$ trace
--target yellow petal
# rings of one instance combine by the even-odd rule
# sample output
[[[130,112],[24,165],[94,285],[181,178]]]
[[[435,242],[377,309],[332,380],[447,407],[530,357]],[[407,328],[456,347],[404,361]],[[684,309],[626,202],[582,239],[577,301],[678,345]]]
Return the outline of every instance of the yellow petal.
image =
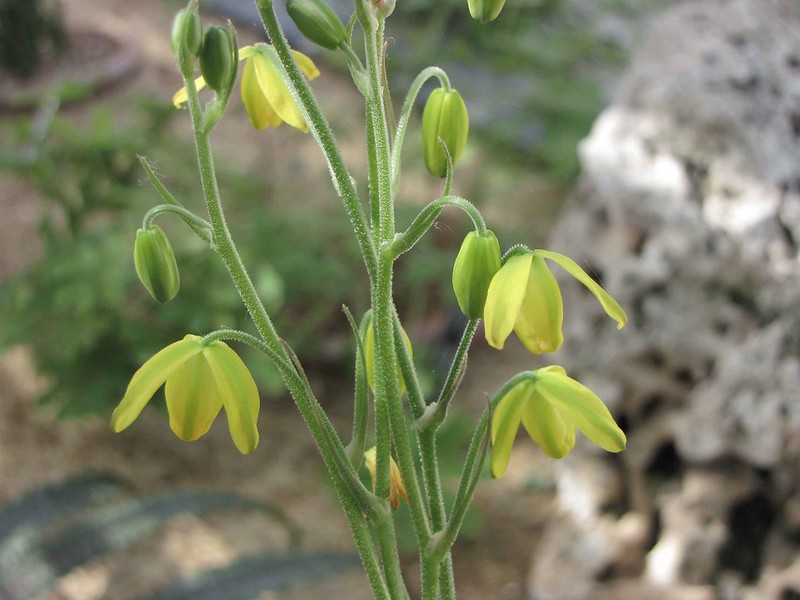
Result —
[[[559,348],[563,340],[562,330],[563,316],[563,307],[561,295],[557,281],[543,259],[537,256],[532,256],[525,295],[514,328],[515,332],[528,350],[535,354],[554,352]]]
[[[111,429],[116,432],[126,429],[139,415],[153,395],[178,368],[187,360],[202,351],[202,347],[199,336],[186,336],[183,340],[173,343],[161,350],[143,364],[133,376],[120,403],[114,411],[111,418]]]
[[[522,423],[532,439],[539,445],[548,456],[555,459],[563,458],[573,447],[575,442],[575,426],[565,418],[565,414],[545,398],[533,384],[531,393],[525,403],[525,407],[522,414]]]
[[[535,250],[533,254],[552,260],[558,264],[579,281],[595,296],[608,315],[617,322],[617,328],[620,329],[627,323],[627,317],[625,313],[618,303],[575,262],[567,256],[558,253],[542,250]]]
[[[571,420],[593,443],[610,452],[619,452],[625,449],[626,443],[626,437],[623,431],[619,428],[608,409],[598,396],[577,381],[567,376],[554,371],[545,372],[537,371],[539,376],[535,384],[537,390],[552,403],[568,413],[567,420]]]
[[[186,87],[183,87],[175,93],[172,99],[173,105],[177,108],[181,108],[181,104],[188,102],[188,91]],[[203,89],[206,85],[205,79],[201,76],[195,79],[195,85],[198,92]]]
[[[222,400],[211,370],[202,352],[187,359],[166,381],[165,393],[171,428],[178,437],[185,441],[193,441],[204,435],[208,430],[222,407]]]
[[[259,84],[255,70],[254,57],[246,60],[242,75],[241,86],[241,94],[251,125],[258,130],[279,126],[282,122],[282,120],[272,107],[263,93]]]
[[[514,328],[526,291],[532,256],[529,252],[525,254],[511,257],[501,268],[494,277],[489,285],[484,312],[486,340],[489,344],[498,349],[502,349],[508,336]]]
[[[390,457],[390,493],[389,502],[392,509],[397,510],[399,507],[399,500],[401,498],[408,502],[407,492],[404,485],[399,468],[393,457]]]
[[[490,471],[493,478],[501,478],[508,465],[512,448],[522,416],[525,399],[529,392],[529,388],[532,384],[526,381],[517,385],[504,396],[497,405],[492,414],[492,452],[490,462]]]
[[[239,356],[224,342],[216,341],[204,349],[204,356],[211,370],[227,415],[230,434],[237,448],[242,454],[248,454],[257,447],[259,440],[257,421],[260,405],[260,401],[257,387],[249,371]]]
[[[239,47],[238,56],[238,60],[241,61],[246,59],[250,57],[255,54],[259,50],[255,47],[257,46],[250,45],[246,46]]]
[[[393,457],[390,456],[390,489],[388,501],[392,509],[396,510],[399,506],[399,501],[401,497],[408,502],[408,497],[400,472],[399,468]],[[376,446],[364,451],[364,459],[365,465],[370,474],[372,482],[372,488],[374,493],[376,486]]]
[[[272,63],[272,59],[261,53],[257,53],[252,58],[260,89],[273,109],[280,117],[284,121],[290,125],[304,132],[308,131],[307,125],[290,92],[284,83],[276,66]]]
[[[306,75],[307,79],[312,80],[316,78],[320,73],[316,66],[310,58],[304,54],[296,50],[292,50],[295,59],[301,71]]]

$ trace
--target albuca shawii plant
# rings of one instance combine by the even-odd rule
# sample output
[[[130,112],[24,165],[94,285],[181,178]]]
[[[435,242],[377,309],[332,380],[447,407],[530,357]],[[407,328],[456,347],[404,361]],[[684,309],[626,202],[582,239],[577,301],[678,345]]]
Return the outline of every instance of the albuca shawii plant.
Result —
[[[258,446],[259,393],[246,365],[226,342],[250,345],[275,365],[306,423],[329,472],[376,598],[399,600],[410,597],[400,569],[393,511],[402,500],[408,503],[419,550],[422,599],[455,598],[451,549],[472,499],[487,455],[493,477],[504,475],[520,423],[547,455],[561,459],[575,446],[576,429],[606,451],[620,452],[627,440],[601,399],[556,365],[516,374],[490,400],[474,431],[453,504],[445,505],[437,459],[437,436],[464,374],[468,351],[482,317],[488,344],[501,350],[512,330],[533,354],[554,352],[562,344],[562,295],[547,262],[554,262],[585,285],[620,329],[627,319],[619,305],[569,257],[516,244],[503,254],[497,238],[473,204],[451,193],[454,166],[468,141],[469,118],[465,102],[441,69],[428,66],[412,82],[397,122],[392,122],[385,76],[385,26],[394,8],[394,0],[355,0],[355,12],[347,28],[324,0],[288,0],[287,11],[307,39],[333,52],[343,52],[356,88],[364,96],[370,197],[363,202],[308,81],[320,73],[309,58],[289,47],[270,0],[255,0],[271,43],[238,48],[234,27],[203,26],[194,0],[175,17],[171,43],[185,85],[172,98],[176,106],[188,106],[207,215],[196,215],[177,201],[143,158],[142,165],[165,202],[146,212],[134,249],[137,274],[155,300],[166,303],[179,293],[178,267],[167,237],[153,220],[167,214],[181,218],[221,258],[259,334],[229,329],[189,333],[152,356],[134,375],[110,422],[114,431],[122,431],[134,421],[157,390],[164,384],[171,429],[186,442],[203,436],[224,406],[233,443],[245,455]],[[252,126],[262,130],[285,123],[314,136],[348,216],[369,277],[371,309],[357,321],[346,309],[356,342],[353,425],[349,440],[343,440],[319,403],[297,355],[281,337],[257,293],[227,225],[209,137],[233,96],[240,61],[244,62],[240,79],[241,96]],[[474,225],[455,259],[452,282],[457,302],[468,321],[444,383],[436,398],[424,398],[413,362],[412,346],[395,309],[392,288],[394,261],[413,248],[447,206],[462,210]],[[426,205],[404,231],[396,228],[394,203],[400,181],[402,142],[419,92],[430,78],[440,85],[429,96],[422,117],[424,160],[432,175],[444,178],[443,194]],[[469,1],[471,15],[484,23],[496,19],[504,0]],[[360,55],[351,45],[354,26],[362,29],[364,46]],[[358,474],[363,467],[371,474],[372,488],[365,487]],[[207,87],[212,94],[203,106],[200,91]]]

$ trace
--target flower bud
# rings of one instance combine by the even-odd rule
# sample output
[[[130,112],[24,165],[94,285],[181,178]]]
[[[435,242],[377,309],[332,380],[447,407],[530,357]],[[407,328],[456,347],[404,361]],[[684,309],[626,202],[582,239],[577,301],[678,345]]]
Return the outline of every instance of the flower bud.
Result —
[[[172,248],[166,235],[162,229],[155,225],[137,230],[134,251],[135,269],[141,282],[155,300],[161,303],[165,303],[171,300],[177,295],[180,288],[180,281],[178,268]]]
[[[443,177],[447,174],[447,161],[446,156],[439,142],[439,138],[443,139],[454,165],[460,157],[466,144],[469,128],[469,120],[466,107],[459,93],[454,88],[447,91],[443,88],[438,88],[431,93],[426,103],[422,121],[423,151],[425,163],[430,173],[436,176]]]
[[[505,3],[505,0],[468,0],[469,11],[472,18],[484,24],[492,21],[496,19],[500,13]]]
[[[368,384],[373,391],[375,390],[375,339],[373,321],[370,320],[363,342]],[[398,380],[401,396],[406,390],[406,385],[398,364],[397,371]],[[401,329],[408,352],[413,355],[411,342],[403,327]]]
[[[333,9],[323,0],[288,0],[286,4],[287,12],[301,33],[310,41],[329,50],[335,50],[347,37],[347,33],[340,19]]]
[[[195,10],[184,9],[178,12],[173,22],[171,41],[174,55],[178,61],[181,72],[190,77],[193,70],[194,61],[200,49],[202,40],[202,26],[199,15]]]
[[[204,34],[199,56],[200,70],[207,85],[217,93],[222,94],[232,83],[232,75],[234,68],[235,55],[233,51],[231,38],[228,29],[214,25],[207,28]]]
[[[483,316],[487,293],[492,279],[501,267],[501,254],[498,240],[492,231],[487,230],[484,236],[475,231],[468,233],[463,242],[454,264],[452,282],[457,301],[462,312],[472,320]]]

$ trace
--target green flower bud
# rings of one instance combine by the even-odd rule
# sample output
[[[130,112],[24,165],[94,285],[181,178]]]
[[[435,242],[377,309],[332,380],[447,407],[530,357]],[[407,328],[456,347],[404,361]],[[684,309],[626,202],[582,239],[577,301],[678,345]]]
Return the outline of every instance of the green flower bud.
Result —
[[[207,85],[216,92],[222,94],[232,83],[235,56],[233,52],[230,34],[226,28],[214,25],[207,28],[203,36],[203,41],[199,56],[200,70]]]
[[[484,24],[492,21],[496,19],[500,13],[505,3],[505,0],[468,0],[468,6],[472,18]]]
[[[370,320],[363,342],[368,384],[373,391],[375,390],[375,382],[374,378],[375,366],[375,339],[373,321]],[[399,365],[397,367],[397,375],[401,396],[406,390],[406,386]],[[410,339],[406,333],[404,328],[401,328],[402,334],[404,338],[405,344],[410,354],[413,356],[413,352]]]
[[[178,12],[173,22],[171,41],[174,55],[178,61],[181,72],[188,76],[192,74],[195,59],[200,49],[202,40],[202,26],[199,15],[195,10],[184,9]]]
[[[288,0],[286,4],[287,12],[301,33],[310,41],[329,50],[335,50],[348,37],[344,26],[334,10],[323,0]]]
[[[499,243],[493,231],[487,231],[484,236],[475,231],[471,231],[465,238],[454,264],[452,282],[457,301],[462,312],[472,320],[483,316],[487,293],[492,279],[501,267],[501,255]]]
[[[446,91],[442,88],[438,88],[431,93],[427,101],[423,114],[422,127],[424,160],[429,172],[435,176],[444,177],[447,171],[447,161],[446,156],[439,142],[439,138],[443,139],[454,165],[460,157],[466,144],[469,130],[469,120],[466,107],[459,93],[454,89]]]
[[[166,235],[162,229],[154,225],[137,230],[134,251],[135,269],[141,282],[155,300],[161,303],[168,302],[176,296],[180,288],[180,281],[178,268],[172,248]]]

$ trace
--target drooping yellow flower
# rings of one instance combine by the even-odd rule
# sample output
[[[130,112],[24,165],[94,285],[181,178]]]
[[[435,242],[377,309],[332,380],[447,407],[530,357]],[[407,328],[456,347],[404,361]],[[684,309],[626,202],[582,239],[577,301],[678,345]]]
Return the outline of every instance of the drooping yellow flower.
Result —
[[[226,344],[220,340],[205,345],[200,336],[188,335],[181,340],[166,347],[145,362],[132,378],[122,400],[111,417],[112,431],[120,432],[132,424],[158,389],[164,384],[171,429],[183,441],[193,441],[206,434],[223,405],[226,411],[230,434],[238,450],[244,454],[252,452],[260,442],[257,424],[260,403],[257,387],[249,371],[237,354]]]
[[[239,60],[245,60],[241,83],[241,95],[252,126],[259,130],[278,126],[284,122],[304,132],[308,132],[308,127],[297,104],[289,91],[280,74],[274,49],[266,43],[239,48]],[[310,81],[319,76],[319,71],[311,59],[302,53],[292,50],[294,56],[301,70]],[[182,88],[173,97],[173,104],[178,108],[189,99],[186,88]],[[194,80],[198,91],[207,85],[202,76]]]
[[[513,330],[529,351],[535,354],[553,352],[559,348],[562,342],[563,305],[559,286],[544,259],[550,259],[558,264],[589,289],[610,317],[617,321],[619,330],[626,324],[627,318],[623,310],[613,298],[570,258],[554,252],[536,250],[509,258],[492,280],[488,290],[484,312],[486,340],[492,346],[501,350],[508,336]]]
[[[508,464],[512,448],[520,422],[524,426],[530,437],[551,457],[557,459],[564,457],[575,445],[575,428],[582,431],[593,443],[610,452],[620,452],[626,448],[626,436],[616,423],[605,404],[592,391],[568,376],[561,366],[549,366],[532,372],[530,377],[517,384],[499,401],[492,415],[492,452],[490,467],[492,477],[499,478],[504,474]]]
[[[399,509],[399,502],[401,497],[408,503],[408,496],[401,477],[400,471],[393,457],[390,457],[390,489],[388,501],[393,510]],[[372,481],[373,492],[375,491],[376,479],[376,447],[373,447],[364,452],[365,464],[370,474]]]

